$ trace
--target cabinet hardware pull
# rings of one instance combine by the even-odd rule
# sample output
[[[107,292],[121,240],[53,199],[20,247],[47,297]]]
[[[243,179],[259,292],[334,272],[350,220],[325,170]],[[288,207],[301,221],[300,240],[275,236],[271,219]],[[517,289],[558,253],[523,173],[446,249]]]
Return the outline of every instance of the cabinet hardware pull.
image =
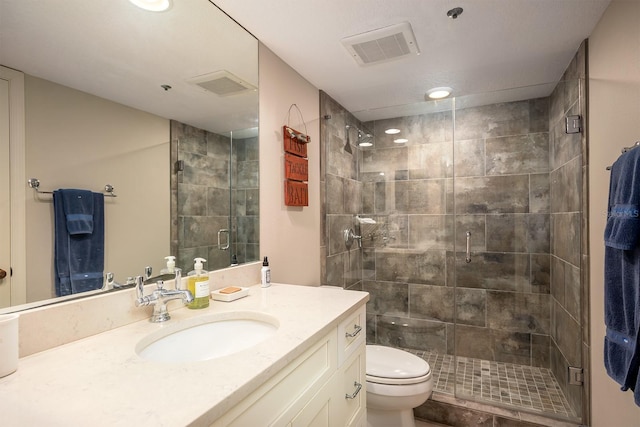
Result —
[[[354,325],[354,330],[352,333],[346,332],[345,333],[345,337],[348,338],[353,338],[355,337],[361,332],[362,328],[362,327],[358,325]]]
[[[350,395],[351,394],[345,394],[345,399],[355,399],[356,397],[359,393],[362,387],[362,384],[361,384],[356,381],[354,383],[354,387],[356,387],[355,391]]]

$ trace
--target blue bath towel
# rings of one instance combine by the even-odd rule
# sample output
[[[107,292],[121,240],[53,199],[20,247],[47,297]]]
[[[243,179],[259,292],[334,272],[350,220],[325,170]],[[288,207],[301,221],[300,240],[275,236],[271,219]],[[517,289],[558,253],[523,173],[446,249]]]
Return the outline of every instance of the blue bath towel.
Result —
[[[104,258],[104,194],[88,192],[89,196],[84,195],[85,199],[90,197],[92,207],[92,233],[71,234],[68,225],[67,216],[65,212],[65,202],[70,198],[66,196],[67,191],[77,194],[75,190],[56,190],[53,195],[54,201],[55,241],[55,287],[57,296],[63,296],[102,288],[103,284]]]
[[[604,346],[604,358],[607,374],[621,385],[622,390],[630,389],[634,391],[634,400],[640,407],[640,341],[639,337],[640,327],[640,246],[638,240],[640,233],[640,221],[638,212],[640,204],[640,147],[623,154],[614,164],[611,169],[608,215],[604,238],[605,242],[605,323],[607,327]]]
[[[636,247],[640,236],[640,150],[634,148],[620,156],[612,166],[611,170],[607,221],[605,229],[605,245],[614,248],[625,250],[631,250]]]

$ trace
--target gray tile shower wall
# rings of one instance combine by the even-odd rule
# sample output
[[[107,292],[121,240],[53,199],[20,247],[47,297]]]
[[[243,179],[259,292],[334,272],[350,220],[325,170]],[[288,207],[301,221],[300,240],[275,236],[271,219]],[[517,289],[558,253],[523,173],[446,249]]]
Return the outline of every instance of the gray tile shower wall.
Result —
[[[363,252],[355,241],[350,248],[345,245],[343,230],[353,229],[355,234],[362,233],[355,219],[356,215],[362,212],[364,183],[358,179],[359,150],[355,144],[357,137],[357,128],[364,128],[360,122],[324,92],[320,92],[320,115],[324,118],[320,127],[321,161],[321,247],[322,259],[321,278],[322,284],[360,290],[363,274]],[[345,150],[348,132],[352,153]],[[350,129],[345,128],[349,125]]]
[[[567,69],[561,81],[550,96],[550,149],[551,153],[550,200],[552,236],[551,249],[551,342],[550,367],[571,405],[578,414],[582,413],[584,425],[588,425],[589,408],[583,408],[583,398],[588,392],[587,388],[568,384],[568,366],[588,368],[588,326],[586,313],[588,289],[588,273],[584,264],[588,263],[588,243],[583,229],[588,225],[586,200],[584,188],[587,172],[586,129],[581,133],[565,134],[565,117],[569,115],[581,115],[586,125],[584,102],[586,89],[586,40],[581,46]]]
[[[456,111],[455,134],[455,190],[454,185],[454,132],[452,111],[383,120],[362,124],[375,132],[375,146],[357,150],[357,163],[344,151],[346,118],[355,119],[325,93],[321,97],[321,114],[331,116],[321,128],[326,146],[325,284],[350,287],[358,284],[372,295],[368,310],[371,341],[397,346],[436,350],[452,354],[457,344],[459,355],[542,366],[549,363],[548,338],[550,332],[550,248],[551,228],[549,192],[549,100],[544,99],[498,104]],[[358,227],[364,239],[360,258],[353,262],[354,252],[345,250],[340,231],[353,223],[354,215],[359,213],[373,219],[378,223]],[[466,229],[472,232],[473,263],[466,264],[463,253],[454,251],[454,245],[464,249]],[[409,143],[399,146],[383,131],[391,126],[402,130]],[[459,323],[458,340],[453,339],[454,320]],[[361,275],[351,270],[359,261],[362,267]]]
[[[550,252],[548,98],[498,104],[456,111],[454,132],[451,112],[447,112],[364,123],[375,130],[376,139],[374,148],[362,150],[363,213],[379,222],[378,232],[364,242],[367,278],[361,286],[372,294],[369,310],[372,341],[397,346],[434,350],[464,356],[539,366],[549,364],[550,302]],[[408,130],[408,144],[400,146],[383,133],[389,126]],[[454,252],[454,237],[456,248],[464,248],[466,230],[472,231],[473,263],[466,263],[462,252]],[[453,338],[454,320],[458,324],[455,342]],[[393,301],[400,301],[406,308],[402,310]],[[452,142],[455,133],[455,156]]]
[[[171,121],[172,161],[184,160],[184,169],[173,173],[171,178],[172,192],[172,233],[171,252],[177,255],[176,263],[186,271],[192,270],[194,257],[202,257],[208,260],[205,268],[213,270],[229,266],[231,253],[236,253],[239,262],[259,259],[259,221],[258,138],[233,140],[233,152],[230,138],[173,121]],[[217,247],[219,229],[231,229],[230,240],[231,246],[228,251],[222,251]],[[230,195],[230,184],[234,189]],[[231,217],[232,207],[235,214]]]
[[[221,251],[212,250],[217,243],[217,231],[229,227],[229,174],[230,146],[229,139],[188,125],[172,121],[172,142],[177,144],[177,159],[184,160],[184,170],[177,173],[177,220],[178,240],[176,264],[186,271],[191,271],[194,257],[201,257],[207,259],[206,269],[213,269],[228,265],[227,254]],[[212,200],[211,197],[226,195]]]
[[[332,115],[321,126],[326,183],[323,207],[324,264],[323,283],[339,286],[358,286],[372,295],[367,307],[367,342],[551,369],[576,414],[588,425],[588,409],[582,405],[589,388],[568,385],[567,368],[572,365],[588,368],[588,278],[588,244],[583,231],[588,225],[585,191],[587,167],[586,133],[571,136],[564,133],[565,114],[587,114],[580,102],[586,91],[586,41],[550,97],[457,110],[449,111],[363,123],[375,136],[374,147],[353,151],[356,156],[345,158],[345,117],[354,118],[331,98],[321,92],[321,115]],[[362,224],[361,277],[353,269],[352,254],[334,241],[336,233],[357,214],[372,218],[377,224]],[[409,143],[399,146],[384,130],[393,127],[401,129]],[[466,230],[471,232],[472,263],[465,263]],[[351,211],[360,204],[360,212]]]
[[[231,159],[232,164],[231,183],[231,201],[233,209],[231,215],[231,245],[230,252],[236,255],[239,263],[260,260],[259,244],[259,145],[257,136],[243,139],[233,139]],[[220,198],[213,198],[214,203],[220,203]]]

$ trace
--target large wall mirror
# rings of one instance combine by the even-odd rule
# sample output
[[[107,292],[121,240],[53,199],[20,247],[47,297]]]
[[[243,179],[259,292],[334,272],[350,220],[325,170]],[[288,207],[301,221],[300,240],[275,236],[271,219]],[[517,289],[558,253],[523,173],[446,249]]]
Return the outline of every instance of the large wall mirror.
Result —
[[[12,298],[0,289],[0,309],[18,303],[50,302],[54,295],[53,203],[50,191],[60,188],[78,188],[101,192],[108,183],[117,197],[106,197],[104,206],[105,240],[104,271],[113,273],[116,282],[125,282],[127,277],[143,274],[145,266],[151,266],[156,274],[165,266],[164,256],[174,255],[185,273],[192,269],[192,259],[197,256],[209,260],[205,268],[212,270],[259,259],[258,224],[258,41],[208,0],[178,0],[165,12],[147,12],[124,0],[0,0],[0,66],[24,73],[25,158],[23,186],[31,178],[38,178],[42,193],[26,188],[25,213],[27,269],[22,283],[11,283]],[[0,260],[0,268],[7,268],[7,260]],[[7,280],[0,279],[0,288],[5,287]],[[0,164],[0,169],[16,165]]]

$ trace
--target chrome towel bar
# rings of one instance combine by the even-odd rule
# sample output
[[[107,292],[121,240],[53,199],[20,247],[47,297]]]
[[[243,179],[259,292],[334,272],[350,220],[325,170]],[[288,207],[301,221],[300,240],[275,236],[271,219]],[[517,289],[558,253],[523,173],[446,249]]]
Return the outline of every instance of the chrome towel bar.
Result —
[[[35,178],[29,178],[28,181],[28,186],[35,190],[36,193],[45,194],[53,194],[53,191],[46,191],[40,190],[40,183],[39,179]],[[105,197],[118,197],[114,192],[114,188],[111,184],[106,184],[103,191]]]

